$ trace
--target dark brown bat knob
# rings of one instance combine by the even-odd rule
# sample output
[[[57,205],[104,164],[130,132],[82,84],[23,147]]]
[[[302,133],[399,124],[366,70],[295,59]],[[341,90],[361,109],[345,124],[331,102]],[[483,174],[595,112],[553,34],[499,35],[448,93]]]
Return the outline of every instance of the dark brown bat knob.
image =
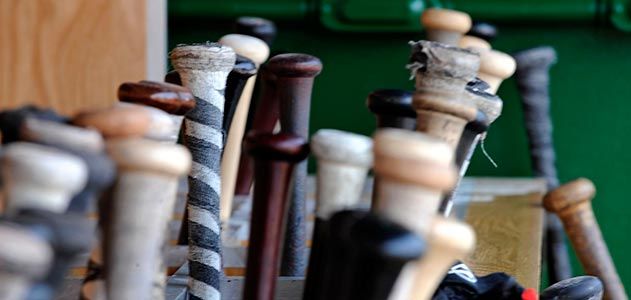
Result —
[[[164,81],[168,83],[182,86],[182,81],[180,75],[177,71],[173,70],[171,71],[169,71],[165,76]]]
[[[380,89],[382,90],[377,90],[368,95],[366,104],[370,111],[376,116],[377,124],[377,128],[389,127],[415,130],[416,126],[416,112],[412,106],[412,93],[404,90],[390,89]]]
[[[278,263],[280,255],[283,227],[288,206],[287,197],[288,188],[294,164],[303,160],[307,157],[309,149],[305,139],[296,135],[282,133],[278,134],[250,132],[245,139],[245,150],[254,157],[256,182],[254,193],[251,226],[244,291],[243,299],[262,300],[272,300],[274,296],[275,285],[278,274]]]
[[[602,299],[603,291],[603,286],[601,281],[597,277],[591,276],[580,276],[561,281],[554,284],[545,289],[540,295],[539,300],[557,300],[561,299],[578,300],[598,300]]]
[[[141,81],[136,83],[128,82],[121,84],[118,89],[118,97],[120,101],[146,105],[160,109],[168,113],[176,115],[184,115],[189,111],[195,107],[195,99],[189,89],[175,84],[150,81]]]
[[[322,64],[318,58],[305,54],[288,53],[277,55],[270,59],[267,66],[276,78],[276,95],[280,104],[280,114],[281,132],[295,134],[304,138],[308,138],[309,130],[309,119],[311,103],[311,92],[315,76],[319,74],[322,69]],[[305,199],[306,195],[307,163],[303,162],[297,166],[293,176],[293,182],[290,191],[291,202],[289,211],[281,272],[282,276],[304,276],[306,267],[306,233],[305,219],[306,213]]]
[[[267,45],[271,45],[276,37],[277,31],[275,24],[271,21],[260,17],[245,16],[243,17],[239,17],[236,21],[236,33],[253,36],[258,38],[264,41]]]
[[[604,299],[628,299],[607,247],[592,209],[591,201],[596,191],[595,187],[589,179],[580,178],[560,186],[547,194],[544,199],[544,207],[549,211],[555,213],[559,217],[583,267],[586,274],[598,277],[604,285]]]

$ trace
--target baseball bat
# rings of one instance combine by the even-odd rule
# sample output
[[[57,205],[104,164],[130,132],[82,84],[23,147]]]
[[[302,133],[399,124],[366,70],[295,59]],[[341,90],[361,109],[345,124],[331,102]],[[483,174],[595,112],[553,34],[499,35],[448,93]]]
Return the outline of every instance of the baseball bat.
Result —
[[[221,183],[220,170],[220,162],[223,149],[223,136],[221,131],[223,120],[224,97],[223,92],[228,74],[236,62],[236,54],[231,48],[215,43],[205,43],[207,44],[181,45],[172,50],[170,54],[171,63],[180,75],[184,86],[188,87],[196,97],[196,107],[186,115],[184,123],[184,142],[191,152],[193,161],[191,171],[188,178],[189,190],[187,201],[189,237],[189,264],[190,270],[189,293],[192,300],[203,299],[221,299],[220,284],[222,276],[222,252],[220,212]]]
[[[86,184],[87,168],[81,159],[75,156],[53,148],[36,144],[24,142],[15,142],[3,147],[0,161],[2,176],[4,182],[3,195],[6,202],[5,211],[6,215],[14,215],[23,209],[37,209],[60,213],[66,212],[72,197],[81,191]]]
[[[455,150],[467,123],[475,119],[477,110],[475,105],[463,99],[462,95],[468,82],[474,79],[479,66],[479,57],[471,51],[428,41],[420,41],[412,44],[412,52],[408,66],[416,78],[416,91],[413,97],[412,104],[417,113],[417,130],[444,140]]]
[[[53,254],[49,244],[38,236],[27,230],[13,224],[2,222],[0,225],[0,239],[3,241],[0,247],[0,279],[0,298],[6,300],[22,300],[26,298],[32,281],[42,278],[47,272],[53,258]]]
[[[539,300],[546,300],[569,299],[576,300],[598,300],[602,299],[603,293],[603,286],[601,281],[597,277],[591,276],[580,276],[563,280],[552,285],[545,289],[540,295]]]
[[[112,200],[108,205],[108,220],[104,220],[104,248],[106,287],[106,292],[109,299],[151,299],[152,283],[158,266],[156,258],[160,253],[160,249],[166,233],[163,227],[165,206],[176,193],[179,177],[187,173],[191,165],[191,157],[186,148],[182,146],[141,139],[114,139],[107,142],[107,151],[119,169],[119,176],[112,192]]]
[[[126,106],[117,105],[96,110],[83,111],[74,116],[71,123],[77,126],[96,129],[101,133],[103,137],[107,139],[121,137],[142,137],[148,133],[152,122],[151,115],[147,110],[140,106]]]
[[[517,65],[515,76],[521,99],[525,125],[529,143],[531,162],[534,176],[546,178],[548,190],[556,188],[559,184],[555,162],[555,156],[552,137],[552,122],[550,117],[549,76],[549,69],[556,62],[557,58],[554,48],[543,46],[521,51],[513,55]],[[549,282],[554,283],[572,277],[572,271],[565,241],[565,236],[560,220],[553,214],[547,212],[545,220],[546,225],[545,236],[545,257],[547,265]]]
[[[165,76],[164,80],[166,83],[182,86],[182,82],[181,78],[179,74],[176,70],[172,70],[166,73]]]
[[[59,115],[52,110],[39,108],[31,105],[27,105],[16,109],[10,110],[4,110],[0,112],[0,131],[2,131],[2,144],[6,144],[20,140],[19,132],[23,121],[28,117],[64,123],[68,120],[66,118]]]
[[[316,202],[316,215],[307,275],[303,295],[303,300],[309,300],[322,299],[324,290],[322,286],[326,281],[324,264],[330,259],[327,255],[327,239],[328,221],[333,213],[346,209],[353,209],[358,205],[368,171],[372,165],[372,140],[367,137],[353,133],[330,129],[321,129],[315,133],[311,139],[311,149],[318,162],[317,175]]]
[[[305,139],[296,135],[282,133],[278,134],[250,132],[245,141],[245,150],[255,158],[255,170],[257,183],[254,189],[254,193],[249,244],[246,273],[243,295],[243,299],[262,300],[274,300],[275,284],[279,273],[278,266],[282,233],[288,207],[287,196],[289,184],[294,165],[305,159],[310,151]]]
[[[247,16],[243,16],[238,18],[235,23],[235,32],[239,34],[247,35],[255,37],[265,42],[269,46],[271,46],[277,34],[277,30],[275,24],[270,20],[258,17]]]
[[[488,42],[492,42],[498,35],[498,31],[497,27],[490,23],[478,21],[474,21],[469,31],[467,32],[467,36],[475,37],[479,38]]]
[[[280,112],[280,105],[276,96],[276,78],[268,69],[266,64],[262,64],[259,70],[259,77],[261,88],[261,96],[254,111],[251,128],[259,132],[272,132],[279,118]],[[248,195],[252,186],[254,169],[252,157],[242,152],[240,160],[235,190],[235,195]]]
[[[390,89],[380,89],[369,94],[367,98],[366,104],[370,111],[375,115],[377,128],[384,128],[388,127],[393,128],[399,128],[411,130],[415,130],[416,126],[416,112],[412,106],[412,93],[404,90]]]
[[[502,100],[497,96],[487,92],[489,87],[482,81],[477,79],[468,84],[463,95],[463,99],[469,101],[475,105],[478,111],[475,119],[467,124],[465,127],[456,149],[455,164],[459,172],[459,179],[454,188],[443,197],[439,210],[445,216],[450,216],[453,205],[453,201],[459,185],[467,170],[471,159],[479,141],[485,137],[485,134],[491,124],[500,116],[503,105]]]
[[[427,40],[439,42],[443,44],[456,46],[464,34],[469,31],[472,25],[472,21],[470,16],[463,12],[448,9],[430,8],[424,10],[421,16],[421,23],[426,32],[426,36]]]
[[[480,67],[478,73],[478,77],[488,83],[490,87],[489,93],[496,94],[502,82],[503,81],[513,75],[516,69],[516,62],[510,55],[493,49],[471,48],[475,52],[479,53],[480,57]]]
[[[604,299],[628,299],[611,257],[592,209],[591,201],[595,194],[596,190],[592,182],[584,178],[580,178],[564,184],[549,192],[544,198],[544,206],[548,211],[557,215],[561,220],[569,238],[586,274],[598,277],[602,281],[604,288]]]
[[[87,181],[85,187],[76,195],[71,200],[68,208],[68,212],[85,213],[89,210],[100,196],[101,192],[110,186],[114,180],[116,171],[113,163],[107,156],[103,154],[104,148],[104,142],[102,137],[97,131],[39,119],[27,118],[23,124],[20,133],[23,140],[57,148],[68,152],[80,158],[87,168]]]
[[[162,110],[149,106],[124,102],[118,102],[113,105],[115,107],[132,107],[138,108],[146,113],[149,117],[149,126],[143,137],[148,139],[166,142],[172,142],[176,135],[177,130],[176,121],[167,113]]]
[[[311,102],[311,91],[315,77],[322,71],[322,64],[318,58],[304,54],[289,53],[277,55],[270,59],[268,63],[268,68],[276,76],[276,93],[280,106],[280,114],[281,132],[295,134],[307,139],[309,132],[309,118]],[[307,160],[296,166],[293,176],[293,180],[290,189],[290,206],[288,216],[286,233],[283,250],[283,257],[281,265],[281,276],[304,276],[306,267],[305,246],[306,241],[305,226],[306,209],[305,205],[307,170]]]
[[[423,253],[425,249],[425,243],[420,236],[396,223],[373,214],[369,214],[354,224],[351,229],[351,241],[356,249],[357,257],[353,264],[356,274],[351,280],[351,294],[353,299],[380,300],[388,298],[402,268],[409,262],[418,259]]]
[[[222,158],[221,165],[222,191],[224,191],[221,195],[221,221],[225,223],[230,217],[232,209],[232,202],[234,194],[239,161],[243,137],[244,137],[247,118],[255,82],[257,76],[251,76],[247,81],[237,105],[233,120],[230,125],[231,133],[227,137],[224,154]],[[269,55],[269,47],[264,42],[257,38],[251,36],[236,34],[230,34],[222,37],[218,42],[232,48],[237,54],[242,55],[252,60],[257,67],[265,61]]]
[[[229,136],[232,121],[239,102],[249,78],[257,74],[257,65],[247,57],[237,54],[235,65],[230,73],[229,73],[226,84],[225,98],[223,128],[225,136]],[[227,151],[227,144],[225,148]]]
[[[80,255],[87,252],[93,244],[94,229],[90,222],[84,215],[71,213],[65,214],[38,209],[30,209],[26,208],[11,217],[11,220],[31,230],[35,233],[39,235],[51,245],[54,255],[50,269],[45,277],[37,281],[30,289],[26,299],[33,300],[53,299],[63,284],[66,276],[73,263],[78,259]]]
[[[195,107],[195,99],[188,89],[181,86],[165,83],[146,81],[141,81],[137,83],[124,83],[119,87],[118,94],[119,100],[134,103],[141,103],[164,111],[170,113],[172,118],[176,121],[172,129],[173,137],[169,141],[176,142],[183,118],[183,116]],[[152,299],[157,300],[164,299],[167,278],[164,257],[168,241],[165,234],[165,239],[160,242],[162,250],[156,262],[158,266],[152,287]],[[176,194],[165,196],[164,210],[161,227],[163,231],[167,232],[169,221],[173,213],[176,202]],[[233,69],[228,78],[229,80],[235,70]],[[186,224],[186,218],[184,218],[182,224]]]

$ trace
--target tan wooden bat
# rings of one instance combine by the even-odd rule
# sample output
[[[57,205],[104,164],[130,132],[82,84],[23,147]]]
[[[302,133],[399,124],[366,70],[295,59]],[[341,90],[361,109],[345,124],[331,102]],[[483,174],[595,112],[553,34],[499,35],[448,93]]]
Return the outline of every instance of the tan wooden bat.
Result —
[[[490,44],[482,39],[477,37],[470,36],[466,36],[459,42],[459,47],[469,49],[479,54],[480,56],[480,68],[478,72],[478,77],[488,83],[490,87],[489,91],[494,94],[496,94],[499,87],[503,81],[513,75],[516,69],[516,63],[512,56],[496,50],[491,49]]]
[[[446,9],[430,8],[425,10],[424,10],[421,16],[421,24],[426,31],[427,39],[445,44],[456,46],[464,34],[469,31],[472,25],[472,21],[470,16],[463,12]]]
[[[109,214],[110,219],[105,221],[105,240],[106,290],[109,299],[151,299],[152,282],[158,268],[156,258],[159,254],[164,236],[164,206],[171,202],[177,188],[178,178],[189,171],[191,164],[191,155],[184,146],[139,139],[114,139],[107,141],[107,151],[116,163],[119,170],[119,177],[112,193]]]
[[[563,185],[549,192],[544,199],[544,207],[549,211],[558,215],[582,265],[586,274],[596,276],[602,281],[604,288],[604,299],[612,299],[619,300],[628,299],[600,229],[592,209],[591,201],[596,191],[594,184],[586,178],[580,178]]]
[[[247,81],[237,105],[230,127],[230,131],[226,141],[221,164],[222,191],[221,198],[221,221],[225,222],[230,218],[237,176],[239,160],[241,153],[241,146],[245,132],[245,128],[256,76],[252,76]],[[218,42],[231,48],[238,54],[246,57],[250,59],[258,66],[267,60],[270,50],[265,42],[257,38],[250,36],[238,34],[230,34],[222,37]]]

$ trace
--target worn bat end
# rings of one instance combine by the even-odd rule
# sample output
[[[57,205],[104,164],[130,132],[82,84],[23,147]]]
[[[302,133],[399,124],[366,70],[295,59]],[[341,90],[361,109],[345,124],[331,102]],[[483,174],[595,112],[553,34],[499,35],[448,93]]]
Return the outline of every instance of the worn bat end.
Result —
[[[139,82],[127,82],[120,85],[118,89],[118,97],[120,101],[138,104],[142,104],[160,109],[168,113],[178,115],[184,115],[195,107],[195,99],[189,89],[175,84],[150,81],[141,81]]]
[[[307,54],[288,53],[286,54],[280,54],[273,57],[268,61],[267,66],[272,73],[273,73],[278,77],[315,77],[322,71],[322,63],[318,58]]]
[[[149,130],[151,123],[151,116],[144,108],[133,106],[114,106],[112,107],[91,111],[81,112],[73,118],[72,123],[75,125],[88,128],[93,128],[99,131],[105,138],[126,137],[142,136]]]
[[[594,196],[596,192],[596,188],[591,180],[584,178],[580,178],[562,185],[551,191],[544,197],[544,201],[543,203],[546,210],[553,212],[558,213],[584,202],[589,202]]]

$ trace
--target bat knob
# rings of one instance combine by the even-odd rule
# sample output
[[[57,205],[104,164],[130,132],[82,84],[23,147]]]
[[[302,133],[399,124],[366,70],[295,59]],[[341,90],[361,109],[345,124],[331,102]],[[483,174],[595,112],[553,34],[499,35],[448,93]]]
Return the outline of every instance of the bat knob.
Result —
[[[441,43],[422,40],[411,44],[411,53],[410,62],[407,67],[416,77],[416,87],[417,91],[422,89],[437,90],[458,93],[462,91],[468,82],[474,79],[477,75],[480,64],[480,60],[479,55],[475,52],[470,50],[447,45]]]
[[[389,178],[442,190],[447,190],[455,184],[457,177],[456,171],[452,165],[454,154],[453,149],[447,144],[435,138],[419,132],[413,132],[401,129],[388,128],[378,130],[374,136],[375,172],[382,178]]]
[[[542,46],[538,47],[520,51],[513,54],[513,57],[517,63],[517,72],[526,72],[532,69],[541,69],[547,71],[549,67],[557,61],[557,56],[556,52],[554,48],[549,46]]]
[[[480,51],[481,50],[490,50],[491,46],[489,42],[481,38],[476,36],[466,35],[467,36],[463,36],[458,45],[459,47],[469,49]]]
[[[602,299],[603,289],[603,284],[597,277],[591,276],[579,276],[577,277],[571,278],[555,283],[544,290],[541,294],[539,299],[542,300],[570,299],[575,300],[597,300]]]
[[[261,64],[266,61],[269,55],[270,51],[269,46],[265,42],[258,38],[252,36],[240,34],[229,34],[220,38],[218,42],[223,45],[230,47],[234,50],[234,52],[247,58],[253,61],[257,66]]]
[[[136,83],[132,82],[127,82],[120,85],[118,89],[118,99],[123,102],[127,102],[137,104],[142,104],[160,109],[168,113],[178,115],[184,115],[195,107],[195,99],[189,89],[175,84],[150,81],[141,81]]]
[[[63,123],[66,119],[51,110],[38,108],[39,107],[28,105],[17,109],[11,110],[7,110],[0,112],[0,129],[2,132],[2,143],[5,144],[17,141],[19,140],[19,134],[21,126],[25,119],[29,117]]]
[[[57,146],[83,152],[94,153],[101,153],[104,148],[104,143],[102,135],[97,131],[93,129],[71,126],[61,123],[33,118],[27,118],[22,125],[20,131],[20,135],[23,140],[36,142],[41,144]]]
[[[257,17],[245,16],[243,17],[239,17],[236,21],[236,32],[242,34],[253,36],[262,40],[269,45],[271,45],[276,36],[277,32],[276,25],[271,21],[263,18]]]
[[[297,78],[313,77],[317,76],[322,70],[322,64],[320,60],[313,56],[305,54],[288,53],[286,54],[280,54],[273,57],[267,62],[267,68],[278,77],[299,77]]]
[[[472,22],[471,17],[466,13],[458,11],[446,9],[430,8],[422,12],[421,19],[421,23],[424,28],[426,28],[429,40],[433,40],[448,44],[455,45],[458,43],[458,39],[471,28]]]
[[[502,81],[511,76],[516,71],[516,64],[515,59],[509,55],[495,50],[479,50],[480,58],[480,67],[478,76],[489,84],[493,93],[495,93]]]
[[[475,21],[472,26],[467,35],[479,38],[484,40],[488,42],[493,41],[497,36],[498,32],[497,27],[489,23],[483,22],[479,22]]]
[[[546,210],[556,213],[562,213],[568,209],[579,204],[591,201],[597,191],[593,183],[589,179],[583,178],[577,179],[562,185],[546,194],[543,203]]]
[[[7,195],[7,212],[16,213],[21,209],[34,208],[62,213],[66,211],[71,198],[85,186],[87,178],[87,168],[81,159],[53,148],[25,142],[16,142],[4,147],[0,163],[2,167],[2,176],[5,183],[5,195]]]
[[[147,133],[150,128],[151,122],[151,116],[146,109],[139,106],[120,106],[120,105],[103,109],[91,111],[82,112],[78,114],[73,118],[72,123],[77,126],[97,129],[106,138],[129,137],[134,137],[141,136]]]
[[[125,139],[114,139],[107,142],[106,146],[107,152],[116,163],[118,170],[131,171],[140,171],[160,173],[175,176],[180,176],[187,173],[191,167],[191,154],[185,146],[171,144],[167,144],[155,141],[137,138],[129,138]]]
[[[253,131],[248,133],[245,140],[245,150],[256,158],[259,158],[269,160],[278,160],[292,162],[298,162],[303,160],[309,155],[309,146],[305,139],[296,135],[285,133],[280,133],[276,134],[265,132],[259,132]]]
[[[14,225],[4,223],[0,225],[0,237],[3,242],[0,248],[0,273],[4,273],[15,274],[19,276],[24,276],[30,279],[35,279],[43,277],[48,271],[53,257],[53,252],[49,244],[31,232],[27,230]]]
[[[212,43],[208,42],[203,44],[179,45],[170,52],[170,59],[173,66],[180,74],[181,78],[186,75],[181,72],[187,70],[192,70],[208,72],[225,72],[226,74],[231,71],[236,60],[236,55],[232,48],[218,43]],[[194,95],[199,94],[193,90]]]
[[[180,75],[177,71],[173,70],[170,70],[165,76],[164,81],[168,83],[177,85],[182,86],[182,83]]]
[[[400,117],[416,118],[416,112],[412,106],[412,93],[408,91],[395,89],[381,89],[372,92],[368,95],[366,104],[370,111],[378,115],[392,115]]]
[[[320,160],[331,161],[364,168],[368,168],[372,166],[373,162],[372,147],[372,139],[362,135],[331,129],[321,129],[316,132],[311,139],[311,150],[316,157]]]

